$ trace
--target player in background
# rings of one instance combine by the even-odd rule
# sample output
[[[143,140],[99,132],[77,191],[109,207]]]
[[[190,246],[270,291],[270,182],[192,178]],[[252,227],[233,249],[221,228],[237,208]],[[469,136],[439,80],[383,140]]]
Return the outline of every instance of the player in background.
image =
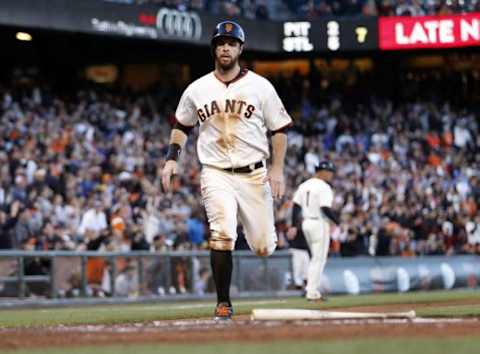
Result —
[[[336,170],[334,164],[328,161],[321,161],[316,167],[315,175],[301,184],[294,194],[291,228],[288,233],[293,236],[297,234],[300,225],[309,246],[311,255],[308,271],[306,290],[306,298],[310,301],[320,301],[326,299],[319,291],[320,285],[320,281],[327,259],[330,240],[330,229],[331,223],[339,225],[339,213],[332,209],[334,195],[331,183]]]
[[[292,283],[294,289],[304,291],[308,275],[308,268],[310,260],[309,247],[302,230],[301,229],[301,225],[290,225],[287,232],[287,238],[289,245],[289,251],[292,257]]]
[[[217,293],[217,305],[215,309],[215,320],[229,320],[234,312],[230,298],[230,289],[233,266],[232,255],[237,237],[237,216],[243,226],[246,239],[251,249],[259,256],[268,256],[276,249],[277,237],[274,224],[273,199],[282,197],[285,189],[284,162],[287,144],[286,130],[292,122],[274,88],[268,80],[239,66],[239,57],[244,49],[245,37],[243,29],[234,21],[223,21],[216,26],[212,37],[211,48],[215,63],[215,69],[192,83],[184,91],[176,111],[176,124],[171,133],[169,149],[162,175],[163,190],[169,190],[172,175],[177,174],[177,160],[191,130],[199,123],[199,134],[197,142],[198,159],[202,165],[201,180],[202,201],[206,209],[211,235],[209,241],[211,266]],[[272,163],[267,170],[266,162],[270,155],[267,131],[271,131]]]

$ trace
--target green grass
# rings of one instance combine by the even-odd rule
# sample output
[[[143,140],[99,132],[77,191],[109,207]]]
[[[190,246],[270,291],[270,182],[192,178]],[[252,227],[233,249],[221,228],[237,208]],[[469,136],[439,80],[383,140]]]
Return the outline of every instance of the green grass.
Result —
[[[178,344],[172,345],[158,344],[82,347],[68,348],[68,354],[90,354],[94,353],[109,354],[156,354],[160,353],[177,354],[195,353],[204,354],[215,352],[226,354],[257,354],[269,352],[277,354],[303,353],[301,354],[319,353],[351,354],[355,353],[422,354],[464,354],[477,353],[480,346],[480,337],[472,337],[473,333],[465,333],[465,337],[457,338],[453,337],[435,338],[378,338],[339,340],[289,340],[261,343],[249,343],[243,342]],[[139,322],[157,320],[206,317],[211,317],[214,302],[182,302],[149,304],[88,306],[69,308],[58,308],[7,310],[0,310],[0,327],[38,327],[62,324],[67,325],[86,324]],[[248,314],[254,308],[285,308],[340,309],[346,307],[394,304],[409,304],[412,308],[421,303],[429,303],[429,307],[418,308],[416,313],[420,316],[480,316],[480,305],[448,304],[442,302],[465,300],[476,302],[480,301],[480,291],[439,291],[401,294],[381,294],[354,296],[335,296],[325,303],[309,303],[300,298],[253,300],[239,300],[234,302],[236,314]],[[38,350],[25,349],[10,351],[0,351],[7,354],[64,354],[67,348],[49,348]]]
[[[417,316],[424,317],[480,317],[480,305],[475,306],[473,305],[453,305],[451,306],[436,307],[430,308],[425,308],[417,310]]]
[[[177,302],[175,303],[141,304],[129,305],[104,305],[62,308],[0,310],[0,327],[25,327],[48,326],[62,324],[66,325],[85,324],[106,324],[189,318],[210,317],[214,306],[214,302]],[[332,309],[356,306],[371,306],[389,304],[411,304],[413,308],[416,303],[430,303],[470,299],[480,300],[480,291],[439,291],[437,292],[420,292],[401,294],[379,294],[355,296],[340,296],[332,297],[327,303],[309,303],[301,298],[296,298],[257,300],[242,300],[234,301],[234,305],[236,314],[249,314],[253,308],[281,308]],[[480,315],[480,306],[460,306],[423,308],[417,312],[422,316],[442,316],[457,315],[467,316]]]
[[[443,339],[433,338],[417,338],[413,339],[403,338],[390,339],[386,341],[382,339],[369,339],[342,341],[283,341],[272,343],[220,343],[202,344],[157,345],[105,346],[74,348],[68,348],[68,354],[90,354],[94,353],[109,354],[157,354],[161,353],[176,354],[185,354],[189,353],[202,354],[220,353],[225,354],[262,354],[266,353],[285,354],[297,353],[306,354],[316,354],[329,353],[344,354],[365,353],[412,354],[416,353],[423,354],[476,354],[480,345],[480,338],[470,337],[448,338]],[[7,353],[18,354],[62,354],[66,352],[64,347],[59,349],[31,350],[22,350]]]

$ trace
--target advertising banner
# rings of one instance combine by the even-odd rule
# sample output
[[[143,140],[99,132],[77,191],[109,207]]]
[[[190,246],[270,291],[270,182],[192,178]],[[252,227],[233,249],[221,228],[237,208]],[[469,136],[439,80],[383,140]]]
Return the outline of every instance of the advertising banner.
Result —
[[[379,49],[386,50],[416,49],[429,48],[450,48],[472,46],[476,46],[480,45],[480,13],[472,13],[468,14],[443,16],[401,17],[379,17]]]
[[[37,28],[89,33],[170,42],[186,43],[196,45],[209,45],[214,26],[225,18],[195,11],[181,11],[153,4],[135,5],[92,0],[73,1],[67,0],[1,0],[0,5],[0,25],[7,25],[30,28]],[[278,37],[281,24],[270,22],[262,22],[261,27],[257,21],[240,19],[238,21],[245,31],[247,39],[247,49],[260,50],[264,52],[278,52]]]
[[[423,291],[460,288],[477,288],[480,284],[480,256],[427,256],[414,258],[396,257],[354,257],[350,258],[332,257],[328,259],[321,281],[320,290],[326,294],[349,294],[353,295],[367,293]],[[239,291],[277,291],[284,290],[291,281],[291,264],[285,259],[264,260],[252,257],[238,259],[238,263],[234,273],[233,282]]]
[[[458,15],[410,17],[366,17],[344,18],[337,17],[325,18],[312,21],[299,21],[279,22],[236,19],[244,27],[247,37],[246,49],[275,53],[304,53],[347,52],[380,50],[400,50],[430,48],[450,48],[480,45],[480,12]],[[210,44],[210,37],[215,24],[226,18],[198,11],[181,11],[152,4],[135,5],[95,0],[70,1],[66,0],[1,0],[0,5],[0,25],[5,25],[29,28],[37,28],[115,36],[206,46]]]
[[[458,256],[454,257],[440,256],[431,256],[429,257],[406,258],[398,257],[357,257],[348,259],[342,258],[333,258],[328,260],[322,282],[323,291],[330,293],[346,293],[350,294],[388,292],[404,292],[421,290],[425,291],[439,289],[468,288],[478,288],[480,277],[480,257],[470,256]]]

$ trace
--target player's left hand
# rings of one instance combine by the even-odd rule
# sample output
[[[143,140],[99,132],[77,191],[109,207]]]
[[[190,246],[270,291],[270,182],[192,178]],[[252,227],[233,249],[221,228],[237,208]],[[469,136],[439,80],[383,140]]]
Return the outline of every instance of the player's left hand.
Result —
[[[297,227],[289,227],[286,234],[288,240],[294,240],[297,235],[298,231]]]
[[[270,184],[273,198],[276,199],[282,198],[285,192],[285,178],[283,173],[283,169],[272,167],[268,172],[266,179]]]

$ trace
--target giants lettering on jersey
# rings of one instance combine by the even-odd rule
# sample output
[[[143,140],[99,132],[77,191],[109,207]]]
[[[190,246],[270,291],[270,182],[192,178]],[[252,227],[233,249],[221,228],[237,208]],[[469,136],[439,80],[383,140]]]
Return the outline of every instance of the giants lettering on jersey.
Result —
[[[255,106],[249,104],[245,101],[241,100],[230,99],[226,99],[224,107],[225,107],[225,113],[235,114],[239,116],[243,115],[246,119],[250,118],[255,110]],[[208,118],[213,115],[222,113],[219,104],[214,99],[210,104],[206,104],[201,108],[197,110],[197,112],[199,119],[202,123]]]

